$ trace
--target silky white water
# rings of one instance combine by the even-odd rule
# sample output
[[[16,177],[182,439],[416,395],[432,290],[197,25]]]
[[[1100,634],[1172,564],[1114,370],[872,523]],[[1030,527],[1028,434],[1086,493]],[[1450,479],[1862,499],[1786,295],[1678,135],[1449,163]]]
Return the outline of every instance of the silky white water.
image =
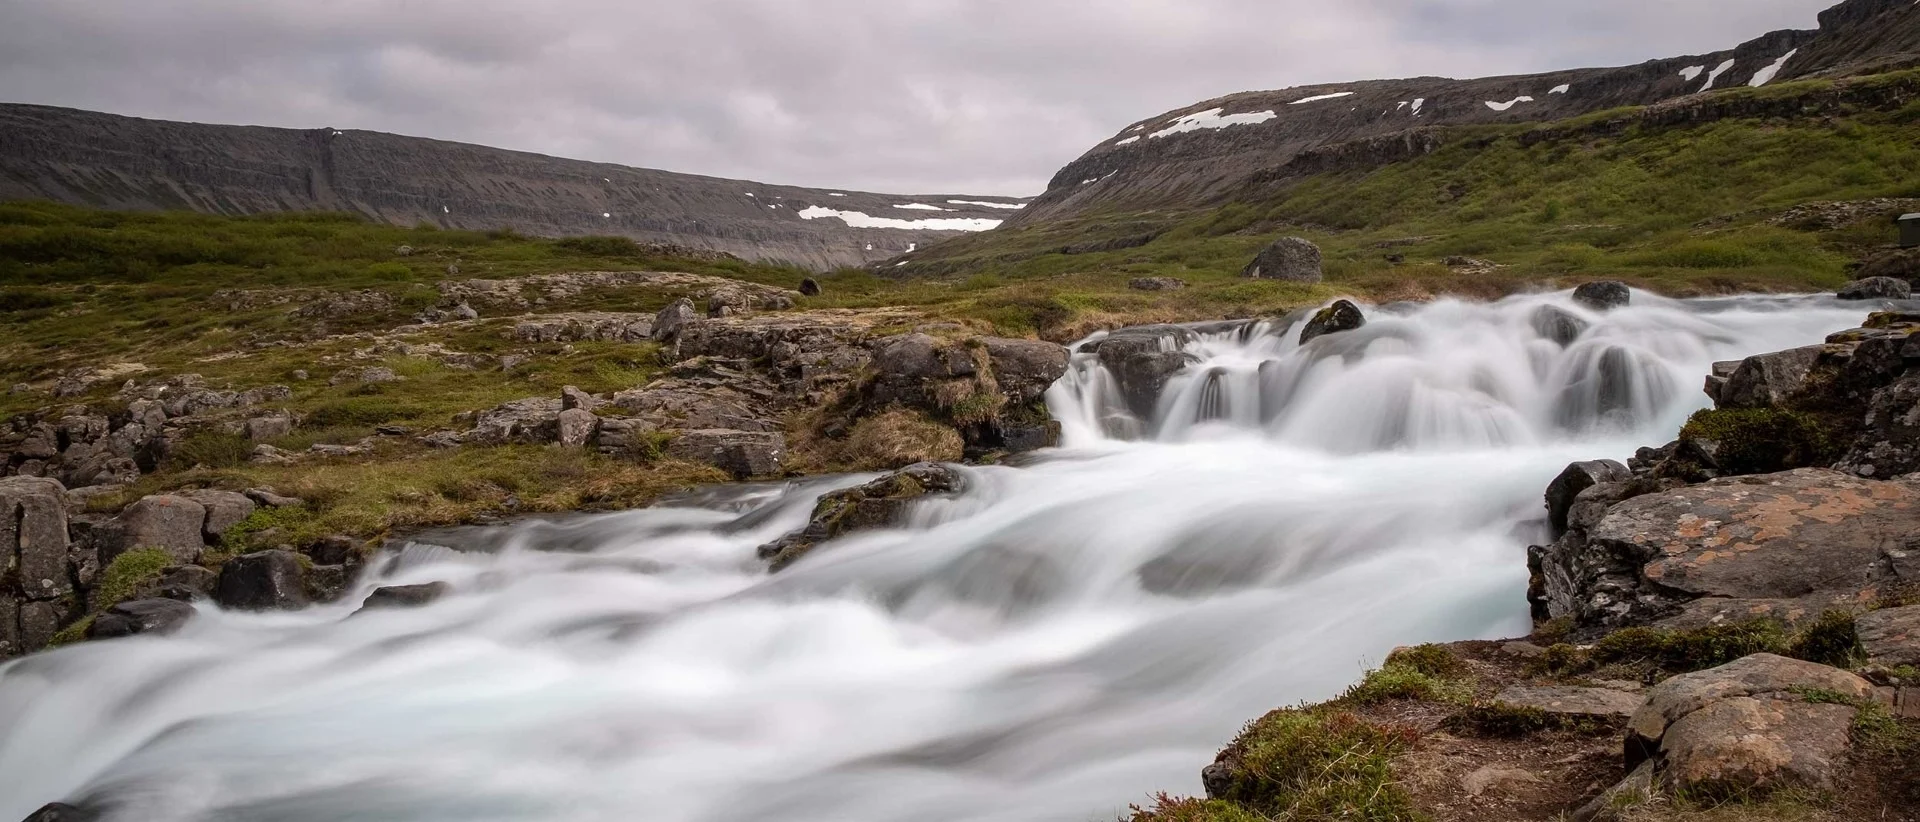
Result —
[[[1129,419],[1106,371],[1084,354],[1048,397],[1068,444],[1014,467],[969,468],[964,496],[920,504],[909,527],[845,538],[771,577],[754,549],[803,524],[817,495],[864,478],[718,490],[665,508],[453,533],[403,550],[340,604],[281,614],[227,614],[208,605],[177,635],[77,645],[0,666],[0,819],[19,819],[48,801],[84,804],[118,820],[1108,820],[1155,792],[1198,793],[1200,770],[1245,721],[1277,706],[1334,695],[1398,644],[1527,634],[1525,545],[1541,538],[1542,489],[1570,460],[1629,456],[1635,446],[1665,442],[1706,399],[1697,388],[1712,362],[1807,344],[1861,321],[1864,310],[1822,300],[1757,298],[1681,303],[1636,293],[1634,307],[1602,315],[1575,308],[1564,294],[1378,311],[1365,329],[1297,346],[1298,329],[1257,328],[1204,336],[1189,349],[1199,362],[1169,385],[1152,420]],[[351,614],[371,587],[441,580],[455,593],[427,608]],[[1539,337],[1530,320],[1550,302],[1593,324],[1570,348]]]

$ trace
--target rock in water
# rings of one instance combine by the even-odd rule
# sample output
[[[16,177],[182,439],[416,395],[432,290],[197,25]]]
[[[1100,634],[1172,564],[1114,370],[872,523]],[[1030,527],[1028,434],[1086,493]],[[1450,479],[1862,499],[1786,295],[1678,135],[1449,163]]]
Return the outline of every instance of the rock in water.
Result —
[[[41,808],[26,818],[23,822],[96,822],[100,817],[100,813],[63,803],[52,803]]]
[[[95,639],[117,638],[142,634],[165,634],[174,631],[194,616],[195,610],[190,604],[173,599],[154,599],[122,603],[113,607],[95,619],[88,634]]]
[[[1299,340],[1300,344],[1304,345],[1322,336],[1359,329],[1366,324],[1366,318],[1358,306],[1347,300],[1340,300],[1316,313],[1303,330]]]
[[[1881,299],[1909,299],[1912,295],[1912,285],[1905,280],[1888,277],[1870,277],[1855,281],[1839,290],[1837,297],[1842,300],[1859,301]]]
[[[367,597],[362,606],[361,611],[388,608],[408,608],[421,607],[432,603],[443,597],[451,588],[443,581],[425,584],[402,586],[389,586],[376,589]]]
[[[1285,237],[1274,242],[1258,254],[1242,273],[1243,277],[1310,283],[1318,283],[1323,279],[1321,250],[1312,242],[1296,237]]]
[[[1596,311],[1605,311],[1629,305],[1631,298],[1631,289],[1625,283],[1617,281],[1597,281],[1583,284],[1574,291],[1573,298],[1576,303]]]
[[[299,555],[286,550],[269,550],[246,555],[229,561],[222,569],[212,597],[224,607],[242,610],[265,610],[298,608],[307,604],[304,580],[305,568]]]
[[[1534,314],[1531,320],[1532,326],[1541,337],[1552,340],[1563,347],[1569,346],[1579,338],[1589,327],[1588,322],[1557,306],[1547,305],[1539,308]]]
[[[1199,359],[1183,350],[1196,339],[1193,332],[1180,326],[1161,325],[1123,328],[1088,347],[1114,377],[1130,411],[1142,420],[1151,420],[1162,391],[1170,379]]]
[[[759,557],[770,561],[770,571],[780,571],[814,550],[819,544],[852,532],[897,525],[914,502],[932,495],[956,494],[964,489],[964,479],[954,468],[932,463],[919,463],[860,486],[828,494],[821,498],[806,528],[758,548]]]

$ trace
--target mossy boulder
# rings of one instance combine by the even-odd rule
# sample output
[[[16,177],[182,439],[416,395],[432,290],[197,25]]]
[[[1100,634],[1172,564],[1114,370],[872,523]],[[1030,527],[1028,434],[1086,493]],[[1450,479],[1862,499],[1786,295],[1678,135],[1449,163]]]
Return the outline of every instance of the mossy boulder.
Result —
[[[771,571],[778,573],[830,540],[855,532],[899,525],[914,503],[929,496],[957,494],[965,488],[965,481],[957,469],[944,465],[922,462],[859,486],[826,494],[819,500],[806,527],[758,549],[759,557],[769,561]]]
[[[1713,470],[1722,475],[1743,475],[1775,473],[1794,469],[1829,465],[1842,455],[1822,421],[1809,414],[1772,408],[1737,408],[1700,411],[1692,417],[1681,432],[1682,453],[1704,464],[1699,467]]]

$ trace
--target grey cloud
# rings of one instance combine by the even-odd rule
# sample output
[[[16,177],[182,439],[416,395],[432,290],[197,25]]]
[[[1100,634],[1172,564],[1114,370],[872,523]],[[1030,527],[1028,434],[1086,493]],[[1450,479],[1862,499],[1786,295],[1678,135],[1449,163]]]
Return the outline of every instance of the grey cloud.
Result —
[[[901,192],[1035,194],[1057,168],[1129,123],[1189,103],[1241,90],[1415,75],[1477,76],[1621,63],[1722,48],[1776,28],[1807,27],[1830,0],[1549,0],[1106,0],[640,0],[302,0],[12,0],[0,5],[0,100],[70,106],[167,119],[380,130],[687,172],[794,184]]]

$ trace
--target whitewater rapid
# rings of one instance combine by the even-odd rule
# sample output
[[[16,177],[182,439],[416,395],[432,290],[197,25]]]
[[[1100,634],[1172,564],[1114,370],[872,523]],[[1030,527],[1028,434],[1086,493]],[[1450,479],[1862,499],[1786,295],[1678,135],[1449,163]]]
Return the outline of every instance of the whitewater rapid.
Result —
[[[1565,464],[1665,442],[1706,399],[1698,389],[1712,362],[1809,344],[1862,320],[1865,308],[1804,297],[1675,302],[1636,292],[1633,306],[1602,315],[1575,307],[1565,294],[1373,309],[1368,327],[1299,347],[1284,323],[1204,333],[1187,348],[1197,362],[1168,386],[1152,419],[1132,419],[1096,357],[1082,352],[1048,396],[1066,444],[1011,467],[966,467],[967,493],[921,504],[906,527],[839,539],[777,576],[768,576],[754,549],[804,524],[815,498],[864,477],[718,489],[653,509],[429,535],[397,552],[341,603],[292,613],[230,614],[208,605],[175,636],[85,644],[0,665],[0,819],[17,819],[54,800],[100,808],[113,820],[687,820],[1109,820],[1158,791],[1199,793],[1199,771],[1243,723],[1271,708],[1334,695],[1396,645],[1528,634],[1525,546],[1542,538],[1542,488]],[[424,609],[352,613],[374,586],[447,581],[455,593]],[[1540,336],[1533,319],[1549,304],[1592,324],[1569,348]]]

